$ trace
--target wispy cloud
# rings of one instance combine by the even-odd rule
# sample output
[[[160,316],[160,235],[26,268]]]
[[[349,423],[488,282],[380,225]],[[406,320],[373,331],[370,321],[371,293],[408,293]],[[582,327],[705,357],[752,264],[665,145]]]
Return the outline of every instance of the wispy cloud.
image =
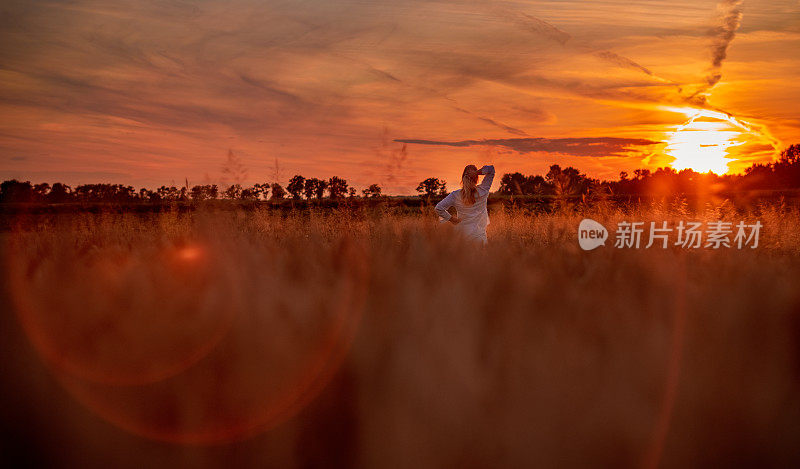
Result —
[[[625,156],[633,152],[641,152],[640,148],[659,144],[664,142],[645,139],[610,137],[560,138],[551,139],[540,137],[532,137],[530,138],[486,139],[451,141],[446,141],[411,139],[395,139],[396,142],[411,144],[448,146],[457,147],[486,146],[503,147],[519,153],[535,153],[539,152],[592,157]]]
[[[541,19],[518,10],[513,10],[508,8],[494,7],[491,11],[498,16],[506,18],[514,23],[523,30],[533,33],[563,45],[573,37],[570,34],[547,22]]]
[[[765,128],[777,129],[776,140],[800,139],[796,114],[785,105],[800,93],[793,71],[800,61],[785,51],[797,42],[784,34],[800,25],[800,6],[789,0],[748,3],[745,17],[739,1],[699,2],[692,0],[645,2],[621,9],[618,2],[454,0],[423,2],[416,0],[265,2],[261,0],[122,0],[111,2],[96,0],[3,1],[0,24],[0,159],[16,174],[54,174],[86,166],[100,174],[125,174],[135,184],[161,184],[170,180],[201,180],[205,173],[217,171],[229,148],[241,155],[255,181],[270,178],[275,157],[288,172],[323,178],[339,173],[361,187],[386,172],[385,164],[375,162],[375,147],[382,144],[383,128],[392,129],[392,136],[437,136],[429,145],[456,147],[492,146],[513,152],[594,156],[628,154],[653,147],[626,137],[656,142],[683,117],[659,110],[658,105],[700,106],[699,98],[715,87],[704,105],[735,110]],[[432,147],[391,142],[384,151],[404,164],[389,191],[413,190],[412,182],[436,168],[426,161]],[[783,49],[774,42],[752,42],[729,57],[733,35],[762,31],[791,42]],[[749,80],[759,79],[760,68],[746,68],[748,60],[765,61],[779,56],[781,67],[771,69],[770,88],[739,79],[745,69]],[[435,165],[460,165],[459,152],[441,152]],[[586,159],[586,171],[603,170],[605,158]],[[609,135],[603,140],[557,138],[578,135]],[[520,158],[519,165],[533,164],[538,158]],[[697,87],[706,90],[687,102]],[[726,81],[718,79],[724,63]],[[487,139],[463,140],[476,134]]]

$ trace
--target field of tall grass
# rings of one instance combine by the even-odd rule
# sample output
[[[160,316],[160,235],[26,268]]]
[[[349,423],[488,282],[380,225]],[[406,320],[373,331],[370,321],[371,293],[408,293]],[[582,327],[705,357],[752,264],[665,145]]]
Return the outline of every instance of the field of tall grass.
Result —
[[[296,467],[643,467],[798,466],[800,454],[800,211],[776,204],[741,211],[727,203],[692,211],[680,203],[556,210],[548,213],[493,209],[486,249],[461,241],[426,208],[417,213],[395,213],[389,210],[199,211],[183,213],[50,215],[14,220],[2,239],[4,272],[2,354],[5,365],[2,416],[9,429],[4,439],[21,458],[57,466]],[[613,242],[588,253],[577,246],[577,226],[585,216],[612,228],[618,221],[759,220],[764,225],[757,249],[614,249]]]

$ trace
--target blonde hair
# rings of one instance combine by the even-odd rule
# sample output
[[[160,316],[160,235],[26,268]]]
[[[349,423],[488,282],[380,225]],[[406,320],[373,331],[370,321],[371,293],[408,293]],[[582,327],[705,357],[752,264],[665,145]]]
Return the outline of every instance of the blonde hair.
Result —
[[[466,165],[462,174],[462,189],[461,194],[462,202],[466,205],[473,205],[475,202],[477,191],[478,171],[476,165]]]

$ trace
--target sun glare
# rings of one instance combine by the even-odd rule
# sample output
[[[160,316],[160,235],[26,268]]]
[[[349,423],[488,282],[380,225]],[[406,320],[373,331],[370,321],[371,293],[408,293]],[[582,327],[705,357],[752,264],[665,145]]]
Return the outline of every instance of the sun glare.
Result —
[[[665,153],[675,158],[671,165],[675,170],[690,169],[699,172],[712,172],[723,175],[729,171],[728,164],[733,160],[728,154],[728,148],[743,144],[740,140],[743,132],[729,121],[704,112],[698,112],[691,117],[688,122],[676,129],[668,139]]]

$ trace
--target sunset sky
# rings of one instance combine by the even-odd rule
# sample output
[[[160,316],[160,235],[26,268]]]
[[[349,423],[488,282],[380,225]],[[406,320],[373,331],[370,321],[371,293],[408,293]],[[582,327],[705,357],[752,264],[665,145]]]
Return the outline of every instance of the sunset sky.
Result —
[[[286,181],[294,174],[322,178],[339,175],[358,188],[379,182],[389,194],[411,194],[419,181],[429,176],[444,178],[454,190],[464,164],[494,162],[498,172],[545,173],[550,164],[573,165],[594,177],[615,179],[620,171],[664,166],[716,168],[728,161],[734,173],[757,161],[770,161],[783,146],[800,142],[800,4],[797,0],[541,1],[414,0],[198,1],[159,0],[3,0],[0,9],[0,179],[80,183],[109,182],[150,186],[231,182],[223,170],[230,149],[248,170],[242,183]]]

